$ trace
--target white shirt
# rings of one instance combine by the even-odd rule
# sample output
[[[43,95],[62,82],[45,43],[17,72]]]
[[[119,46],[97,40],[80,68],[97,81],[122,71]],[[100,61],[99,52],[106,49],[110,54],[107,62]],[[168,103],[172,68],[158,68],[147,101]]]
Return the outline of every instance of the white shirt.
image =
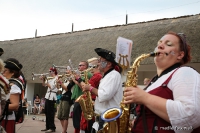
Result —
[[[189,67],[181,67],[174,73],[172,77],[167,86],[173,92],[173,96],[174,100],[167,100],[166,106],[168,115],[171,123],[172,127],[179,128],[187,127],[187,128],[191,130],[177,130],[174,132],[179,133],[189,133],[192,131],[191,128],[195,129],[196,128],[200,126],[200,74],[193,69]],[[174,70],[162,76],[154,83],[152,85],[148,87],[147,91],[153,90],[154,89],[158,87],[171,75]]]
[[[10,97],[10,95],[15,94],[21,94],[21,90],[17,85],[13,84],[11,87],[10,94],[9,92],[6,99],[8,100]],[[10,116],[9,114],[7,119],[10,120],[15,120],[15,116],[14,111],[11,112],[13,112]],[[4,118],[5,120],[6,115]]]
[[[50,83],[51,89],[48,87],[47,92],[45,96],[46,99],[51,100],[57,100],[57,95],[56,94],[58,90],[56,86],[56,85],[57,75],[55,78],[48,80],[49,85]]]
[[[120,107],[120,102],[122,101],[123,93],[122,85],[121,76],[117,71],[113,70],[107,74],[103,79],[101,79],[98,89],[98,96],[96,97],[95,104],[95,113],[100,114],[102,113],[109,108],[114,107]]]

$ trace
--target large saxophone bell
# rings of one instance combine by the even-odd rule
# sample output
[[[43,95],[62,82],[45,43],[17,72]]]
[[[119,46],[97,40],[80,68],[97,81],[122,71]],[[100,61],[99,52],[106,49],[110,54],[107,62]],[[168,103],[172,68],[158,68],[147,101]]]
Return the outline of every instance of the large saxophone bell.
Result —
[[[105,121],[106,123],[104,125],[102,130],[98,131],[98,133],[119,133],[119,129],[118,122],[117,123],[118,118],[122,115],[122,111],[121,108],[113,107],[114,108],[110,108],[103,112],[101,116],[101,119]]]
[[[120,117],[122,113],[122,112],[121,108],[113,107],[114,108],[110,108],[105,111],[103,112],[105,113],[102,113],[101,117],[104,121],[108,122],[113,121]]]

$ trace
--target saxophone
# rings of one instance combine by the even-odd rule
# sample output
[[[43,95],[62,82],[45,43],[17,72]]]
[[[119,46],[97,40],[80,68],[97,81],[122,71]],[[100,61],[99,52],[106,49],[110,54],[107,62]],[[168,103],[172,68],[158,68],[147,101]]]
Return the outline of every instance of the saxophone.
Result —
[[[94,115],[93,102],[91,97],[91,93],[88,91],[84,92],[81,96],[78,97],[76,101],[79,102],[80,105],[83,113],[84,114],[84,118],[87,120],[91,120],[92,119]],[[90,68],[84,71],[85,84],[88,84],[88,72],[93,68]]]
[[[98,133],[129,133],[131,132],[131,128],[129,123],[130,117],[130,104],[124,104],[124,98],[123,98],[120,104],[120,108],[115,108],[107,109],[101,116],[102,119],[106,122],[102,130],[98,131]],[[133,64],[130,68],[132,70],[127,72],[127,76],[125,84],[125,87],[132,87],[130,86],[136,87],[137,85],[137,79],[138,75],[137,74],[137,70],[140,65],[140,62],[146,58],[151,57],[153,57],[157,55],[159,53],[155,53],[153,52],[149,54],[143,54],[135,59],[135,60]]]

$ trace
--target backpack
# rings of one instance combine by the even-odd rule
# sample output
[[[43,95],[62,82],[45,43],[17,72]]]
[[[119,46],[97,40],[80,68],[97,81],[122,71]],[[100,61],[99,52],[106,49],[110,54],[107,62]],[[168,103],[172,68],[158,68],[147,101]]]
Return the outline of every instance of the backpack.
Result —
[[[24,114],[22,105],[23,93],[21,93],[19,102],[19,107],[17,111],[13,111],[15,112],[15,118],[16,116],[15,122],[18,123],[22,123],[24,120]],[[21,80],[16,78],[12,78],[8,80],[10,81],[9,82],[14,84],[18,86],[21,90],[21,92],[24,90],[24,86]]]

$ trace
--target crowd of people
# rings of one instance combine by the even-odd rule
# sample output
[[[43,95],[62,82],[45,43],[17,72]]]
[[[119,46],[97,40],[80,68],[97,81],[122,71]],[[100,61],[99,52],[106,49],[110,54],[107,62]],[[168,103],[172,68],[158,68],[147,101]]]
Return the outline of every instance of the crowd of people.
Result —
[[[56,127],[54,122],[56,109],[55,104],[60,104],[57,108],[57,118],[59,119],[62,126],[62,133],[66,133],[68,126],[71,105],[73,105],[73,113],[72,122],[73,120],[74,133],[95,133],[104,129],[105,120],[102,115],[107,109],[114,108],[120,108],[121,104],[134,104],[136,118],[131,123],[131,133],[138,133],[199,133],[200,131],[200,74],[192,68],[185,65],[191,61],[191,46],[187,43],[185,35],[182,33],[168,32],[159,40],[155,49],[155,53],[154,62],[158,72],[150,79],[144,79],[145,88],[143,89],[137,86],[126,86],[126,81],[124,84],[124,91],[122,85],[122,80],[121,75],[122,69],[115,59],[116,57],[113,52],[102,48],[95,48],[94,50],[99,57],[99,58],[94,57],[85,61],[79,61],[78,68],[79,74],[67,69],[66,73],[71,75],[71,80],[64,82],[58,75],[57,69],[52,67],[49,70],[49,74],[52,78],[46,82],[44,75],[41,78],[42,84],[48,88],[45,96],[45,101],[42,106],[45,110],[46,122],[46,127],[40,131],[49,132],[56,132]],[[16,59],[9,59],[5,61],[6,65],[3,74],[7,79],[14,78],[18,78],[22,66]],[[12,85],[10,93],[10,103],[8,109],[12,111],[16,110],[18,106],[19,96],[21,94],[21,90],[16,85]],[[90,98],[85,93],[91,93],[91,103],[86,104],[93,104],[92,108],[94,115],[89,119],[86,118],[85,112],[87,108],[83,109],[80,99],[86,99]],[[14,119],[16,118],[11,113],[7,123],[7,126],[9,122],[9,131],[3,120],[1,124],[5,127],[8,132],[14,131],[15,127]],[[42,100],[38,95],[34,101],[34,112],[39,111],[38,107],[41,106]],[[58,97],[57,92],[61,88],[60,94]],[[24,106],[28,106],[25,103]]]
[[[24,91],[22,90],[23,84],[24,82],[19,78],[22,74],[21,70],[23,66],[17,59],[13,58],[6,59],[3,64],[2,62],[4,61],[1,61],[0,65],[2,69],[1,70],[2,75],[0,75],[0,77],[1,81],[2,82],[7,84],[7,85],[2,86],[2,83],[1,84],[1,99],[2,97],[2,96],[6,97],[7,102],[6,103],[2,103],[1,101],[1,108],[4,107],[4,109],[1,113],[1,125],[5,130],[8,133],[14,133],[15,131],[16,118],[15,111],[18,111],[20,104],[19,105],[21,98],[23,98],[21,94]],[[18,81],[22,84],[18,84],[18,82],[10,82],[15,80]],[[2,88],[6,87],[8,85],[7,90],[3,89]],[[2,95],[2,94],[6,94],[6,95]],[[9,92],[6,92],[7,91]]]

